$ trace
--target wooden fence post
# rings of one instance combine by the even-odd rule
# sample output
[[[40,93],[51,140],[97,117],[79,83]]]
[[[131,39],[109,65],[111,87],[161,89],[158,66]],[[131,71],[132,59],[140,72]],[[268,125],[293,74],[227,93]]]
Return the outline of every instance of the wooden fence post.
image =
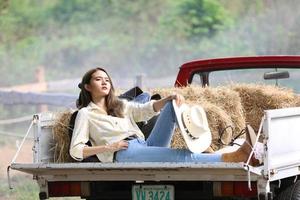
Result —
[[[135,86],[137,86],[141,88],[142,89],[143,89],[144,83],[145,82],[143,82],[145,78],[145,74],[140,74],[135,76],[137,77],[134,79],[136,79],[135,84]]]
[[[38,83],[45,83],[45,71],[44,66],[40,66],[36,69],[35,74],[35,78]],[[40,105],[38,105],[37,108],[38,112],[44,112],[48,111],[48,106],[44,104]]]

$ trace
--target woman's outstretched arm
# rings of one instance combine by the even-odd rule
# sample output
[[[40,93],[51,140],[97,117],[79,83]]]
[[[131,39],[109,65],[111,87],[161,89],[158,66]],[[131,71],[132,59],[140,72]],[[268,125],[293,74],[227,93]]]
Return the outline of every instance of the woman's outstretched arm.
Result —
[[[156,101],[153,105],[154,111],[158,112],[159,111],[163,108],[165,104],[169,101],[175,100],[177,104],[177,105],[181,105],[184,101],[184,97],[182,95],[178,94],[174,94]]]

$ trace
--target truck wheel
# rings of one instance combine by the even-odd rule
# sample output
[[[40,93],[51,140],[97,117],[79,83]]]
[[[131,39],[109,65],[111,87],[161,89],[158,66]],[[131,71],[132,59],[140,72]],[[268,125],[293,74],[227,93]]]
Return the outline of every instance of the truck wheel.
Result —
[[[280,192],[276,198],[276,200],[300,200],[300,180],[298,181],[297,181],[293,184],[287,187],[287,188]]]

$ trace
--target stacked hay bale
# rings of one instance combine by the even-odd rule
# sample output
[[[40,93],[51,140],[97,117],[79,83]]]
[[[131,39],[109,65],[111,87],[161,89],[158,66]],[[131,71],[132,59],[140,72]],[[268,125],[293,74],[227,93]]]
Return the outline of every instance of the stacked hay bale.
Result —
[[[180,94],[184,96],[187,104],[194,104],[202,106],[206,112],[209,124],[210,129],[212,133],[212,143],[209,149],[206,150],[206,152],[212,152],[218,150],[223,147],[231,141],[231,139],[237,137],[242,130],[245,126],[245,120],[240,98],[238,93],[234,91],[227,87],[215,87],[217,88],[208,87],[204,88],[199,86],[190,86],[183,88],[172,88],[154,89],[152,92],[161,94],[162,97],[165,97],[174,93]],[[187,148],[185,143],[178,129],[173,138],[171,146],[173,148]],[[222,142],[219,142],[221,138]]]
[[[247,84],[237,84],[229,86],[235,91],[238,92],[241,99],[241,103],[244,109],[245,113],[246,123],[250,124],[254,129],[257,133],[262,118],[264,114],[264,110],[273,109],[292,107],[300,105],[299,97],[290,89],[286,88],[269,85]]]
[[[173,93],[178,93],[184,96],[188,104],[194,104],[201,105],[206,112],[213,139],[210,148],[205,151],[207,152],[212,152],[224,147],[219,140],[221,138],[224,144],[228,144],[233,139],[237,137],[242,133],[246,123],[251,125],[254,129],[257,132],[265,110],[300,106],[300,97],[294,93],[291,89],[271,85],[253,84],[232,84],[232,85],[213,88],[209,87],[204,88],[197,86],[191,86],[184,88],[176,88],[154,89],[155,92],[160,94],[165,97]],[[174,148],[187,148],[179,130],[176,130],[171,146]]]
[[[296,107],[300,107],[300,96],[298,95],[296,95],[295,98],[295,105]]]
[[[66,162],[70,162],[74,161],[71,157],[69,153],[70,141],[69,130],[69,126],[70,120],[72,113],[71,111],[67,111],[59,113],[58,113],[55,118],[55,122],[52,130],[53,136],[55,143],[53,151],[54,151],[54,162],[62,163]]]

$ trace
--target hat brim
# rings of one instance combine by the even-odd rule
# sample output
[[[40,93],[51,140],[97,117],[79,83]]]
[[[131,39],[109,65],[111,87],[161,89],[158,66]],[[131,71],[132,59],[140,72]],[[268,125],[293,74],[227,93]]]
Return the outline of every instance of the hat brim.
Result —
[[[189,136],[188,135],[184,128],[184,126],[181,117],[182,112],[186,109],[188,109],[188,105],[184,104],[182,104],[179,108],[177,105],[175,100],[172,101],[176,117],[180,131],[190,151],[194,153],[201,153],[207,149],[211,144],[212,138],[210,130],[208,130],[202,133],[199,138],[195,139],[193,139]]]

